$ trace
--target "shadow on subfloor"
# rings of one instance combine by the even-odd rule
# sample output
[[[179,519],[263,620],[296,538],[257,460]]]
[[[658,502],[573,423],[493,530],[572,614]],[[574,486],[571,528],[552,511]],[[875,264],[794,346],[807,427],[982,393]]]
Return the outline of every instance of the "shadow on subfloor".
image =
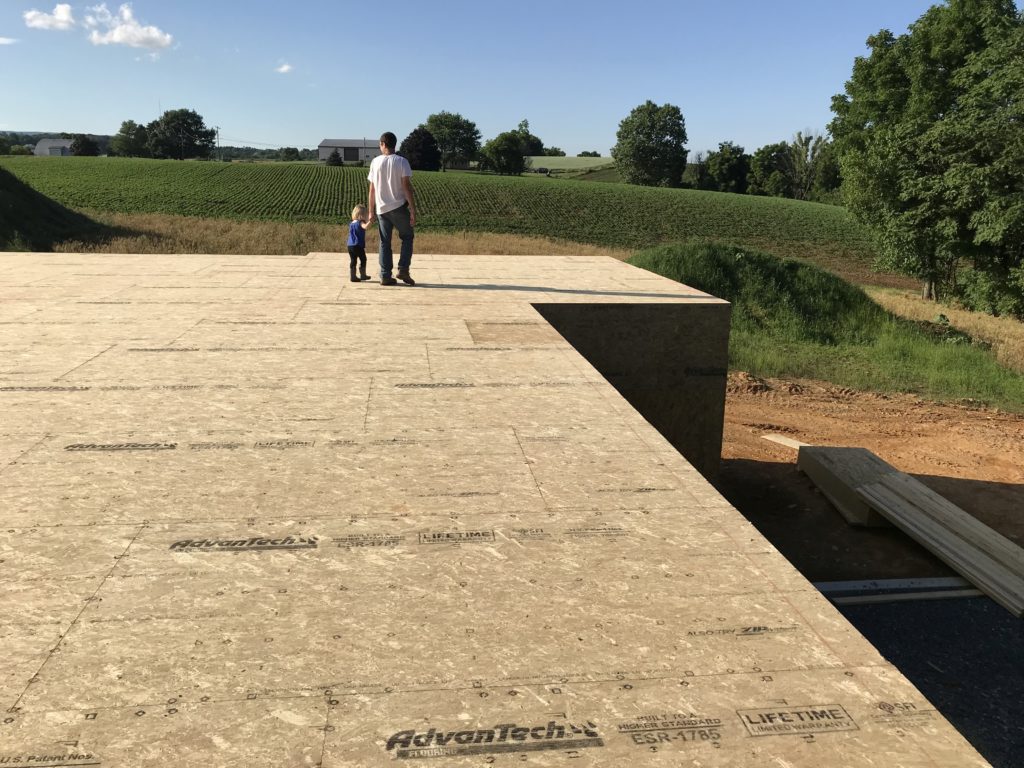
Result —
[[[428,288],[438,288],[456,290],[509,291],[525,292],[619,297],[628,298],[675,299],[708,299],[708,295],[701,293],[652,293],[632,291],[620,291],[558,288],[547,286],[532,286],[501,284],[458,284],[417,282],[417,287]]]

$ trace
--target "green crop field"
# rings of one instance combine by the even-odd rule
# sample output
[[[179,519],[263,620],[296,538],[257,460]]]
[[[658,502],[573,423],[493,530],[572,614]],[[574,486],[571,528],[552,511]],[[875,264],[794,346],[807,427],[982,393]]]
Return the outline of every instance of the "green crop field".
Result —
[[[592,168],[609,166],[614,163],[611,157],[579,157],[537,156],[529,157],[532,169],[543,167],[553,170],[581,171]]]
[[[527,176],[513,178],[471,174],[417,172],[414,178],[421,229],[462,230],[533,235],[613,247],[635,248],[694,239],[708,239],[750,246],[779,255],[811,259],[848,276],[853,268],[867,275],[873,250],[867,233],[844,208],[789,200],[676,189],[647,188],[621,184],[587,184]],[[30,188],[61,205],[81,212],[154,213],[218,218],[337,223],[347,221],[352,206],[367,199],[366,169],[285,163],[233,164],[110,158],[62,158],[0,157],[0,166]]]

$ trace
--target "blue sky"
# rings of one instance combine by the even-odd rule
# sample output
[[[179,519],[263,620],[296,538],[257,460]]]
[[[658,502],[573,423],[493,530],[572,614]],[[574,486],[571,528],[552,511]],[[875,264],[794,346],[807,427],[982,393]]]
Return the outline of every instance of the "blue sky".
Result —
[[[486,140],[528,118],[533,134],[573,155],[585,149],[609,153],[620,121],[646,99],[679,106],[685,117],[691,151],[708,150],[729,139],[751,150],[802,131],[824,132],[832,94],[840,92],[867,37],[884,27],[900,34],[932,4],[929,0],[700,0],[648,0],[640,5],[602,0],[519,0],[510,4],[460,0],[388,0],[386,13],[373,11],[374,3],[307,1],[137,0],[129,3],[0,1],[0,130],[115,133],[124,119],[147,123],[169,108],[198,110],[209,126],[219,126],[222,144],[315,147],[322,138],[374,137],[389,129],[402,138],[434,111],[455,111],[475,122]]]

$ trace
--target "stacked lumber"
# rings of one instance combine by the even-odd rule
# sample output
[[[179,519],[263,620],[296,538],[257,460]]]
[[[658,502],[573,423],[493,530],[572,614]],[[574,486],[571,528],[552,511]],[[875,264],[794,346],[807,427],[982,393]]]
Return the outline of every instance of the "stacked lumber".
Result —
[[[797,466],[809,476],[850,523],[857,525],[892,524],[920,543],[990,597],[1019,617],[1024,617],[1024,549],[995,531],[909,475],[902,473],[866,449],[848,447],[800,446]]]
[[[837,447],[800,445],[797,466],[808,476],[851,525],[870,527],[889,527],[890,523],[857,495],[857,489],[862,485],[873,483],[890,474],[897,473],[896,469],[868,450],[856,447]]]
[[[897,471],[858,488],[857,494],[876,511],[928,549],[997,602],[1019,617],[1024,617],[1024,549],[999,534],[909,475]]]

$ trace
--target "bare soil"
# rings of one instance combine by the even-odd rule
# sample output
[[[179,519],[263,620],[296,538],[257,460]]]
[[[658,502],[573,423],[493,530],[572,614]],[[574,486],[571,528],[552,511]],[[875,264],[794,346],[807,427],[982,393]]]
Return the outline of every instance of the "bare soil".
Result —
[[[778,433],[808,444],[866,447],[900,470],[908,473],[1017,544],[1024,546],[1024,416],[958,404],[935,403],[910,395],[884,395],[846,390],[822,382],[763,380],[741,372],[729,374],[722,464],[717,487],[812,582],[853,579],[914,578],[954,575],[946,566],[898,530],[851,527],[796,466],[796,450],[763,439],[763,434]]]

